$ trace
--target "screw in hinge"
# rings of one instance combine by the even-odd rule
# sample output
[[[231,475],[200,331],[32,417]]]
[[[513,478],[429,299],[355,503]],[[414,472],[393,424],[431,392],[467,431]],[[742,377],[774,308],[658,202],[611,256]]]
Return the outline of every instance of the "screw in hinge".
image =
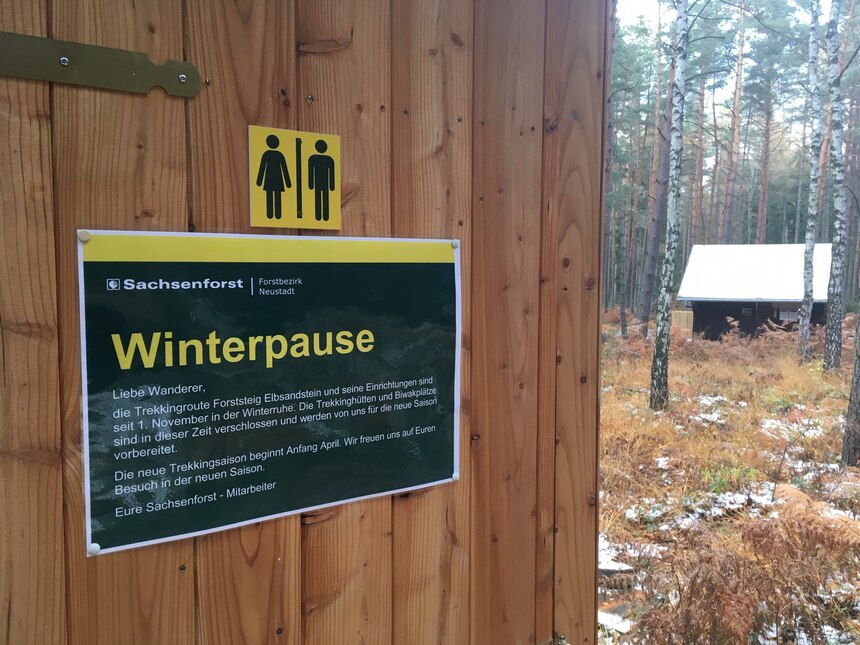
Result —
[[[187,82],[187,78],[186,74],[183,73],[178,75],[178,79],[179,83],[184,84]]]
[[[70,62],[69,58],[65,56],[61,56],[59,59],[59,64],[64,67],[68,66]]]
[[[566,635],[562,634],[558,634],[557,637],[556,641],[556,645],[567,645]]]

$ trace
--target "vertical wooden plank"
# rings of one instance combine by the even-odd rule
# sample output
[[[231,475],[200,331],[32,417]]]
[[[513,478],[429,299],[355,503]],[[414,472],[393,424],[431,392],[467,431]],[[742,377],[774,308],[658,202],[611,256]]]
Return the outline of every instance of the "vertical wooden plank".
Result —
[[[303,130],[334,133],[342,136],[342,234],[385,236],[390,235],[390,149],[389,3],[384,0],[307,0],[298,4],[297,30],[299,45],[299,95],[307,98],[299,104],[299,127]],[[304,637],[306,644],[359,643],[370,645],[384,645],[391,642],[391,580],[392,576],[391,503],[389,497],[348,505],[305,516],[302,537],[303,559]]]
[[[191,540],[87,559],[85,555],[79,328],[75,228],[186,230],[186,159],[184,102],[155,89],[148,97],[69,86],[56,86],[53,91],[55,180],[63,434],[66,546],[68,589],[69,641],[83,645],[98,643],[194,643],[195,630],[193,616],[194,587]],[[52,0],[52,14],[54,38],[146,52],[155,60],[183,58],[181,4],[168,0],[141,0],[121,3],[110,0]]]
[[[0,370],[3,382],[0,397],[0,531],[0,641],[10,643],[62,643],[66,642],[65,579],[63,544],[61,433],[60,429],[56,293],[49,92],[47,83],[0,78],[0,220],[3,232],[0,266]],[[47,36],[46,2],[0,4],[0,31]]]
[[[468,455],[471,433],[469,419],[470,254],[471,144],[472,3],[457,0],[406,0],[392,3],[392,219],[394,236],[460,238],[463,251],[462,292],[463,338],[461,377],[463,412],[460,425],[461,455]],[[460,480],[452,485],[395,498],[393,520],[394,560],[393,603],[393,642],[415,644],[467,643],[469,639],[469,596],[470,470],[466,462],[461,465]]]
[[[200,96],[189,103],[191,177],[191,228],[196,231],[259,233],[272,230],[249,228],[248,145],[248,124],[296,129],[296,77],[295,8],[293,3],[274,0],[238,4],[228,0],[213,2],[187,0],[188,58],[199,67],[205,82]],[[299,517],[290,517],[206,536],[197,540],[198,611],[201,643],[246,644],[280,643],[301,644],[301,541]]]
[[[547,27],[544,154],[544,230],[543,271],[550,279],[543,288],[542,315],[555,318],[555,335],[557,347],[555,406],[557,436],[556,471],[555,630],[566,635],[570,643],[595,643],[596,634],[597,459],[600,336],[599,315],[600,219],[605,82],[604,75],[606,0],[572,3],[565,0],[549,0]]]
[[[473,619],[471,643],[535,643],[536,474],[538,375],[538,299],[540,236],[543,78],[545,11],[544,0],[476,0],[474,93],[475,119],[473,186],[473,364],[472,385],[474,400],[472,462],[473,471],[472,530],[473,565],[472,586]]]

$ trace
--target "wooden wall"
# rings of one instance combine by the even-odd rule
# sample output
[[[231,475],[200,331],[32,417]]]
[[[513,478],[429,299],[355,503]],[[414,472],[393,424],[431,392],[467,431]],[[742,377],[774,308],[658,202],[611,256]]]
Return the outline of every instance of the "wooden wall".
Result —
[[[595,636],[599,260],[605,0],[4,0],[0,5],[0,30],[148,52],[154,58],[193,61],[206,81],[198,98],[169,98],[159,90],[143,96],[0,78],[0,215],[5,233],[0,244],[0,371],[0,643],[139,644],[525,644],[546,641],[559,631],[572,643],[592,643]],[[84,539],[78,305],[74,231],[87,228],[250,233],[246,169],[248,123],[334,133],[343,137],[343,234],[460,238],[464,248],[462,479],[452,485],[254,525],[201,538],[86,559]]]

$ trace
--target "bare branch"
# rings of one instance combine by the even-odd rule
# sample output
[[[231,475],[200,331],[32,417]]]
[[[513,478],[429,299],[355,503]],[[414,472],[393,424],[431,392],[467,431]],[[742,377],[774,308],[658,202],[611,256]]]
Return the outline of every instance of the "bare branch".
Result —
[[[720,69],[710,70],[699,73],[691,76],[687,78],[687,82],[700,77],[705,76],[712,75],[722,73],[727,73],[733,71],[729,68],[722,68]]]
[[[690,39],[689,43],[691,44],[695,43],[699,41],[711,39],[723,41],[726,40],[724,36],[713,35],[707,36],[701,36],[697,38]]]
[[[612,99],[614,95],[620,92],[624,92],[635,89],[639,86],[633,85],[635,86],[630,86],[626,87],[618,88],[611,93],[607,98],[607,103],[611,103]]]
[[[719,0],[723,4],[735,8],[750,14],[763,28],[781,36],[793,43],[797,44],[799,41],[794,37],[781,31],[780,31],[764,22],[764,21],[760,16],[750,9],[728,1],[729,0]]]
[[[847,62],[842,68],[840,72],[837,80],[841,82],[842,77],[853,62],[860,51],[860,44],[858,44],[850,58]]]
[[[711,3],[711,0],[705,0],[704,4],[697,14],[693,17],[689,25],[688,30],[688,35],[693,28],[695,24],[698,19]],[[690,8],[698,4],[698,1],[693,3]]]

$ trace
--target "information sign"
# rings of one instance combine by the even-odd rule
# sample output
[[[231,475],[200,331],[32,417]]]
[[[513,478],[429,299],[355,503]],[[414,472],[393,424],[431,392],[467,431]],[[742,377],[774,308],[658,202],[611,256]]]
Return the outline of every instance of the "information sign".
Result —
[[[104,553],[192,536],[354,500],[409,491],[458,478],[459,358],[460,312],[459,252],[456,241],[210,235],[79,230],[79,268],[81,321],[85,487],[88,553]]]
[[[336,135],[297,131],[259,126],[249,126],[249,167],[250,223],[252,227],[265,227],[339,230],[341,226],[341,182],[340,137]]]

